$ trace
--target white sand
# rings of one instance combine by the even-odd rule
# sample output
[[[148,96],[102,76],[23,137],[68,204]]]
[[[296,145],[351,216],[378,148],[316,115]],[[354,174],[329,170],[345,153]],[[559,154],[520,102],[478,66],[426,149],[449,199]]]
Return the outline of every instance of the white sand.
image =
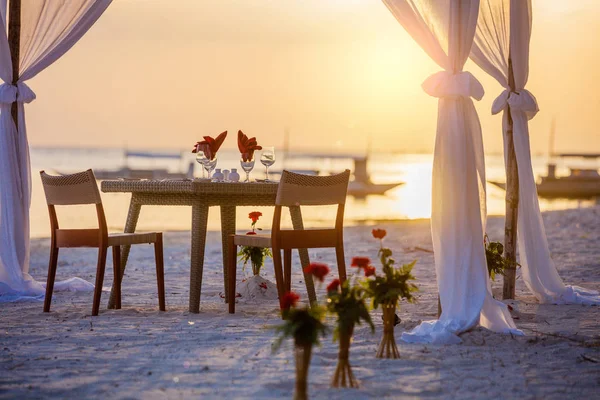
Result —
[[[0,398],[220,398],[290,398],[293,392],[294,368],[290,343],[275,354],[270,353],[275,332],[270,327],[279,323],[277,300],[238,303],[237,314],[230,316],[219,294],[223,291],[219,232],[209,232],[200,315],[187,312],[189,273],[189,232],[173,232],[165,235],[167,313],[158,312],[152,248],[139,245],[132,253],[123,284],[123,310],[101,310],[100,316],[91,318],[92,293],[58,293],[54,295],[51,314],[43,314],[40,302],[0,304]],[[600,396],[600,363],[600,312],[599,307],[538,305],[519,279],[514,314],[517,325],[527,336],[517,337],[495,334],[479,328],[462,336],[463,344],[450,346],[410,345],[398,341],[402,360],[379,360],[374,357],[381,332],[380,312],[372,312],[377,329],[374,335],[364,326],[357,329],[351,351],[354,373],[361,382],[361,389],[334,390],[328,387],[337,358],[337,346],[329,337],[315,351],[310,372],[310,397],[317,398],[510,398],[535,399],[594,398]],[[600,290],[600,207],[589,209],[554,212],[544,215],[552,252],[562,277],[568,283]],[[414,248],[431,249],[428,220],[383,225],[388,231],[387,245],[393,249],[399,262],[419,259],[415,271],[420,289],[419,304],[401,306],[402,324],[396,328],[396,337],[422,320],[435,318],[437,302],[432,254]],[[93,282],[95,271],[95,251],[65,249],[59,256],[58,280],[78,275]],[[377,243],[370,238],[371,226],[346,228],[347,261],[354,255],[366,255],[375,258]],[[46,275],[49,240],[34,240],[32,247],[32,275],[43,281]],[[306,298],[298,261],[294,254],[293,288]],[[495,218],[490,220],[488,232],[493,240],[501,239],[503,220]],[[333,264],[335,256],[331,250],[311,251],[312,259]],[[262,275],[273,282],[272,264],[268,263]],[[109,287],[113,279],[109,260],[104,286]],[[108,293],[103,293],[103,309],[108,299]],[[500,280],[493,286],[497,292],[501,287]]]

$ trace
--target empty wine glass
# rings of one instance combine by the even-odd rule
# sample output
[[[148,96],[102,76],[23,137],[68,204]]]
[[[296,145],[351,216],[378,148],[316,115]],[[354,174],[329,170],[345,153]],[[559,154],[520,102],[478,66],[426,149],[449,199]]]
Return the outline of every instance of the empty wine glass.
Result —
[[[265,182],[269,182],[268,170],[269,166],[273,165],[275,162],[275,151],[274,147],[263,147],[263,148],[260,160],[262,164],[266,167],[266,177]]]
[[[240,161],[241,167],[246,173],[246,178],[244,182],[250,182],[249,175],[255,164],[254,153],[255,152],[245,152],[240,154]]]

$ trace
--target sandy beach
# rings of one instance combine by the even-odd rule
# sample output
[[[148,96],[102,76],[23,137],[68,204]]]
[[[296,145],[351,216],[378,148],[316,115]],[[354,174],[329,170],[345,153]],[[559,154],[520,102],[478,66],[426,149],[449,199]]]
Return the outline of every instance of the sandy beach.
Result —
[[[147,398],[292,398],[294,383],[294,368],[291,341],[275,354],[270,350],[276,333],[271,328],[279,322],[277,301],[239,302],[236,315],[229,315],[222,299],[223,283],[219,232],[208,233],[200,315],[187,312],[190,255],[189,232],[166,232],[165,237],[165,268],[167,312],[158,312],[153,255],[150,247],[138,246],[132,251],[123,284],[123,310],[105,310],[113,274],[108,261],[100,316],[91,318],[92,293],[55,293],[50,314],[43,314],[41,302],[0,303],[0,398],[106,398],[118,399]],[[496,334],[480,328],[462,335],[463,344],[442,346],[408,344],[398,341],[402,332],[436,316],[437,298],[429,220],[389,223],[380,227],[388,229],[386,242],[400,262],[418,260],[414,271],[420,288],[417,304],[402,304],[396,334],[402,360],[382,360],[374,358],[381,332],[380,312],[372,312],[377,329],[373,335],[365,325],[356,329],[351,351],[351,362],[361,388],[338,390],[329,388],[337,357],[337,344],[328,336],[314,352],[309,379],[309,395],[313,398],[448,398],[591,399],[600,395],[600,310],[594,306],[539,305],[519,278],[517,282],[517,301],[511,302],[516,325],[527,334],[522,337]],[[552,256],[565,283],[600,290],[600,206],[590,208],[550,212],[543,214]],[[77,276],[93,282],[95,274],[95,250],[61,250],[57,280]],[[356,255],[376,256],[377,244],[371,237],[371,226],[358,226],[345,229],[346,260]],[[32,240],[31,273],[37,280],[46,281],[49,239]],[[296,253],[294,255],[293,288],[306,300],[306,293]],[[502,240],[503,218],[490,218],[487,231],[492,240]],[[328,250],[311,251],[311,259],[334,265],[335,254]],[[274,282],[272,264],[267,263],[263,276]],[[500,297],[501,279],[493,284],[496,297]]]

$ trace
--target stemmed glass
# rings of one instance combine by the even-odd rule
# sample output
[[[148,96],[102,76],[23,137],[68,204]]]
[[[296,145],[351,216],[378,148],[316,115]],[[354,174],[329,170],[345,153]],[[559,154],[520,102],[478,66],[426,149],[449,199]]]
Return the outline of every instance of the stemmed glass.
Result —
[[[205,155],[200,149],[196,154],[196,161],[201,165],[202,175],[203,180],[205,177],[205,171],[204,166],[208,159]]]
[[[245,153],[241,153],[240,161],[241,167],[246,173],[246,178],[244,182],[250,182],[249,175],[255,164],[254,153],[255,152],[243,152]]]
[[[266,177],[265,182],[269,182],[268,170],[269,166],[273,165],[275,162],[275,151],[274,147],[263,147],[263,148],[260,160],[262,164],[266,167]]]
[[[205,153],[211,154],[209,147],[208,149],[209,144],[205,144],[199,146],[197,153],[196,159],[199,163],[203,165],[204,169],[208,174],[208,178],[211,179],[211,172],[215,169],[217,162],[217,154],[212,155],[212,159],[207,158]]]

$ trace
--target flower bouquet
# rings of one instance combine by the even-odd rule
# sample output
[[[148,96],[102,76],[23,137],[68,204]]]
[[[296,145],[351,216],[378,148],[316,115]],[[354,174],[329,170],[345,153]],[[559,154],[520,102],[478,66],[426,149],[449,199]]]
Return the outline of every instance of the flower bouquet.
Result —
[[[241,297],[247,299],[277,299],[277,289],[276,285],[260,276],[260,272],[267,257],[272,257],[271,249],[252,246],[242,246],[237,255],[243,263],[244,270],[249,262],[252,268],[252,277],[243,281],[239,288]],[[256,230],[261,230],[261,228],[257,228],[256,225],[262,213],[258,211],[254,211],[249,214],[252,230],[246,233],[248,235],[257,235]]]
[[[326,308],[329,313],[337,317],[334,333],[334,340],[339,338],[339,346],[338,363],[331,384],[332,387],[345,387],[358,388],[358,383],[353,374],[349,360],[349,353],[350,345],[355,325],[360,324],[362,320],[370,326],[372,331],[374,331],[374,326],[370,316],[369,311],[365,302],[366,292],[363,287],[356,285],[351,285],[350,280],[346,280],[341,284],[339,279],[334,279],[327,287],[327,297]]]
[[[503,256],[504,250],[503,243],[491,241],[486,233],[484,237],[484,242],[486,257],[488,272],[490,279],[494,282],[496,275],[504,275],[506,269],[520,267],[519,263],[512,262],[507,258]]]
[[[413,292],[418,290],[417,285],[408,282],[415,279],[411,272],[416,260],[398,268],[394,267],[395,261],[392,257],[392,250],[383,246],[383,239],[386,235],[386,231],[381,229],[373,229],[373,236],[380,241],[380,249],[378,253],[382,266],[382,275],[376,274],[367,257],[355,257],[352,261],[352,266],[365,269],[365,276],[368,270],[370,277],[362,282],[365,291],[372,300],[373,309],[382,308],[384,328],[383,337],[376,354],[377,358],[400,358],[394,336],[395,314],[399,299],[404,299],[410,302],[414,302]]]
[[[307,400],[307,393],[308,373],[312,352],[312,347],[320,343],[319,338],[325,335],[327,331],[327,327],[323,324],[324,310],[322,307],[302,308],[296,308],[299,297],[295,292],[287,292],[282,299],[283,315],[286,321],[277,328],[279,336],[273,346],[273,351],[277,351],[285,338],[294,338],[295,353],[296,379],[294,398],[296,400]]]

